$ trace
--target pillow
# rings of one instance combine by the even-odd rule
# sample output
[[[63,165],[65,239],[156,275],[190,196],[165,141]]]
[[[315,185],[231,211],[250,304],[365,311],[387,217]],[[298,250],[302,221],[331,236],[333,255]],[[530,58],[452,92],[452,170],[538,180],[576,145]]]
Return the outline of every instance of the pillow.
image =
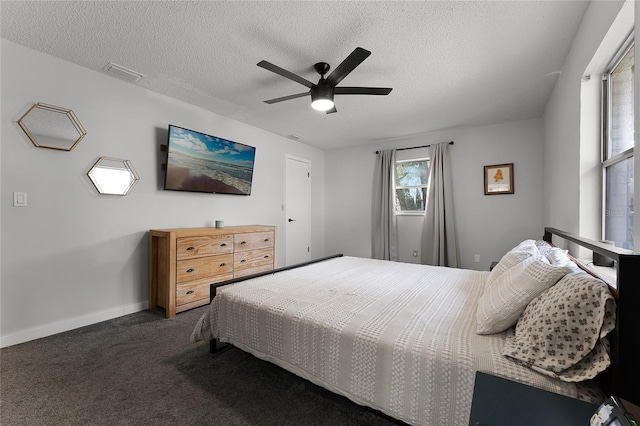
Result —
[[[525,240],[519,244],[504,255],[495,267],[491,271],[487,279],[486,285],[488,285],[494,281],[508,269],[512,267],[531,256],[538,253],[534,240]]]
[[[514,325],[527,306],[532,300],[557,282],[566,274],[572,271],[568,267],[551,265],[546,258],[540,255],[533,255],[508,269],[492,283],[485,286],[484,292],[479,301],[476,313],[477,323],[476,334],[492,334],[501,332]]]
[[[532,239],[526,239],[528,240],[524,240],[512,249],[511,251],[516,251],[527,250],[531,247],[536,247],[536,241]]]
[[[526,308],[512,333],[507,337],[503,354],[541,373],[569,382],[583,381],[594,377],[610,365],[607,336],[615,325],[615,302],[606,284],[581,271],[567,274],[557,284],[534,299]]]
[[[571,260],[568,255],[568,251],[556,247],[552,247],[550,251],[546,255],[546,257],[552,265],[566,266],[572,269],[572,271],[577,272],[580,270],[576,263]]]
[[[544,255],[542,256],[547,256],[550,250],[551,250],[555,247],[543,240],[536,240],[535,242],[535,246],[536,246],[540,254]]]
[[[568,266],[574,271],[578,271],[579,269],[576,263],[571,260],[568,255],[568,250],[561,249],[552,245],[547,242],[543,240],[538,240],[534,243],[538,249],[539,253],[547,258],[551,264],[557,265]]]

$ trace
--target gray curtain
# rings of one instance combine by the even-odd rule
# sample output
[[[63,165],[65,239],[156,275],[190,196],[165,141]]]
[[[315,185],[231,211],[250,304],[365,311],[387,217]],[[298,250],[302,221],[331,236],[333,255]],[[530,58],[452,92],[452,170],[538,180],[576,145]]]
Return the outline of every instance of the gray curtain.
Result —
[[[421,260],[423,264],[438,266],[458,267],[456,236],[453,215],[453,207],[452,184],[449,155],[448,151],[449,143],[431,144],[430,171],[428,197],[425,214],[425,222],[423,227]]]
[[[396,216],[394,210],[394,198],[395,150],[380,150],[377,155],[376,165],[374,175],[374,185],[372,229],[372,255],[374,259],[393,260],[398,260],[397,243],[397,235]]]

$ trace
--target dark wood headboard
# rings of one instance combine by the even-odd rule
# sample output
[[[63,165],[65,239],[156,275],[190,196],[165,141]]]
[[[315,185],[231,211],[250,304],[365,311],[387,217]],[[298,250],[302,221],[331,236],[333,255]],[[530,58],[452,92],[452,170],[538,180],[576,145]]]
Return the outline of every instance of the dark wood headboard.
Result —
[[[604,375],[601,381],[607,393],[621,397],[635,404],[640,404],[640,255],[628,250],[619,248],[586,238],[581,237],[553,228],[545,227],[544,240],[552,244],[554,236],[573,243],[614,260],[617,278],[615,285],[604,280],[609,286],[616,300],[617,305],[616,316],[616,325],[610,340],[612,365]]]

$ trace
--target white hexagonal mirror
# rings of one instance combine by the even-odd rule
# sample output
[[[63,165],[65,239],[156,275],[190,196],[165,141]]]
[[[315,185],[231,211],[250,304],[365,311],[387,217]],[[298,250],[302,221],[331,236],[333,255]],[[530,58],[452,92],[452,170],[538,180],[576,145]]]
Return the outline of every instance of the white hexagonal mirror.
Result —
[[[68,151],[73,150],[76,146],[84,137],[87,133],[72,110],[51,105],[39,102],[32,106],[21,118],[18,123],[28,137],[36,147]]]
[[[140,178],[138,176],[129,160],[107,157],[101,157],[93,166],[87,174],[95,187],[100,194],[117,195],[127,195]]]

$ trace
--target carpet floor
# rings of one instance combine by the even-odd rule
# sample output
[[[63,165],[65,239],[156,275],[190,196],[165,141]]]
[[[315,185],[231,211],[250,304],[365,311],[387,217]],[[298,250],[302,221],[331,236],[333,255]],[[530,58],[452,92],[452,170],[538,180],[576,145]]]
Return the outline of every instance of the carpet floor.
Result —
[[[208,343],[190,343],[189,336],[206,306],[179,314],[174,319],[165,319],[163,310],[144,311],[0,350],[0,425],[153,425],[176,424],[203,425],[373,425],[388,426],[397,422],[338,397],[331,397],[316,391],[313,385],[282,369],[234,348],[215,355],[208,353]]]

